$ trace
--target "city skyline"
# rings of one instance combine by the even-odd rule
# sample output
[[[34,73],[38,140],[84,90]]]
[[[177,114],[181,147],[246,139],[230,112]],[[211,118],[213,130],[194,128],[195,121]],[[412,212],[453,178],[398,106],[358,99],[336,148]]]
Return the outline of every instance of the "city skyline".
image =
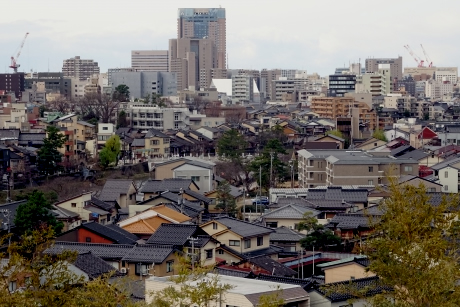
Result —
[[[134,2],[131,9],[124,6],[113,6],[113,2],[102,1],[89,5],[90,1],[81,1],[77,8],[58,1],[46,0],[40,2],[26,1],[8,3],[10,12],[21,12],[4,16],[0,22],[3,40],[0,50],[0,72],[9,72],[10,56],[14,55],[25,33],[30,32],[18,63],[22,66],[18,71],[61,71],[63,60],[76,56],[98,62],[103,73],[109,68],[131,67],[131,50],[167,50],[169,39],[177,37],[177,14],[179,8],[198,7],[221,7],[226,9],[227,29],[227,50],[230,69],[242,68],[251,69],[273,68],[304,69],[310,73],[317,72],[322,75],[333,74],[336,67],[343,67],[360,59],[363,66],[367,57],[403,57],[403,67],[417,66],[403,46],[409,44],[420,57],[425,58],[419,44],[424,45],[435,66],[459,66],[459,61],[456,57],[456,43],[452,40],[460,30],[456,25],[455,13],[460,6],[457,1],[445,1],[424,6],[422,1],[386,1],[385,5],[368,8],[368,2],[360,0],[344,3],[336,1],[315,1],[304,3],[291,1],[283,2],[284,7],[281,11],[278,1],[261,1],[245,2],[243,7],[241,1],[176,1],[159,5],[155,2]],[[416,14],[417,8],[427,9],[427,15]]]

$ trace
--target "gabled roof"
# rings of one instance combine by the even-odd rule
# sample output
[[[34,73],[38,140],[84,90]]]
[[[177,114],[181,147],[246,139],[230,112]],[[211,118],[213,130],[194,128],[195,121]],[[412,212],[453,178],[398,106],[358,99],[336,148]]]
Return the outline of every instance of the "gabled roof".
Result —
[[[344,214],[341,213],[337,214],[333,217],[328,225],[333,225],[337,228],[344,229],[350,229],[367,228],[371,227],[369,218],[367,215],[351,214]],[[379,219],[375,217],[373,220],[375,223]]]
[[[187,216],[170,208],[165,205],[158,205],[151,208],[149,209],[155,211],[161,215],[167,217],[176,221],[180,223],[185,222],[190,220],[191,219]]]
[[[427,178],[411,175],[403,175],[405,176],[401,176],[398,181],[399,184],[405,183],[410,181],[416,179],[428,182],[432,184],[442,186],[441,184],[425,179]]]
[[[274,232],[273,229],[257,225],[244,221],[229,217],[221,217],[213,220],[205,224],[205,225],[210,223],[214,221],[220,223],[225,226],[231,231],[244,238],[267,234]]]
[[[191,165],[203,168],[210,169],[212,170],[214,168],[214,164],[211,164],[198,161],[194,160],[188,160],[184,163],[182,164],[173,168],[172,170],[174,170],[178,168],[182,167],[187,164],[187,165]]]
[[[457,158],[449,159],[439,163],[432,166],[431,165],[431,169],[439,171],[437,170],[439,170],[451,165],[456,164],[460,162],[460,157]]]
[[[169,255],[175,251],[175,247],[171,245],[151,244],[144,244],[142,245],[137,245],[126,254],[122,259],[122,261],[135,262],[150,263],[161,264]]]
[[[92,205],[100,208],[107,211],[110,211],[116,206],[112,203],[107,203],[99,199],[94,196],[91,196],[91,203]]]
[[[300,233],[294,230],[288,228],[284,226],[275,229],[275,232],[271,233],[270,236],[270,241],[279,242],[279,241],[286,242],[298,242],[302,239],[306,237],[306,235]]]
[[[110,224],[105,226],[119,233],[124,236],[129,238],[130,239],[136,241],[140,239],[135,235],[129,232],[115,224]]]
[[[273,245],[271,245],[267,248],[255,250],[249,252],[243,253],[244,256],[248,258],[258,257],[263,256],[269,256],[276,255],[284,251],[284,248]]]
[[[145,145],[145,139],[140,139],[136,138],[132,141],[131,146],[134,147],[144,147]]]
[[[353,262],[361,265],[365,267],[369,266],[369,260],[366,256],[360,255],[356,255],[358,256],[350,257],[334,261],[318,264],[317,267],[322,269],[344,264],[353,263]]]
[[[90,279],[93,279],[105,274],[115,271],[115,268],[107,263],[107,262],[89,252],[85,252],[87,253],[82,253],[78,254],[76,259],[73,265],[75,266],[87,274]]]
[[[322,139],[327,138],[329,137],[341,142],[345,142],[345,139],[339,137],[332,134],[329,134],[321,137],[319,137],[314,141],[318,141]]]
[[[339,186],[330,186],[324,189],[316,189],[318,188],[309,189],[307,194],[305,198],[308,200],[313,199],[339,200],[343,200],[347,202],[362,202],[367,203],[368,191],[367,189],[346,189]]]
[[[79,214],[75,212],[56,206],[53,205],[53,212],[54,212],[57,219],[76,218],[80,217],[79,216]]]
[[[112,229],[108,227],[92,221],[85,223],[81,224],[78,228],[83,228],[88,230],[99,235],[109,239],[113,241],[118,244],[135,244],[137,239],[133,239],[130,235],[130,237],[126,236],[120,232]],[[76,230],[75,229],[75,228],[71,230],[70,231]]]
[[[220,244],[216,249],[217,250],[221,249],[227,253],[229,253],[238,258],[241,260],[244,260],[248,258],[244,255],[240,253],[232,248],[229,247],[224,244]]]
[[[168,178],[170,179],[158,180],[148,180],[140,190],[141,193],[155,193],[169,191],[175,193],[179,193],[181,188],[183,190],[188,190],[191,185],[195,185],[196,188],[199,189],[197,185],[190,179],[174,178]]]
[[[184,194],[186,194],[195,198],[200,201],[202,201],[208,204],[212,202],[213,201],[209,198],[199,193],[189,189],[185,189],[187,190],[184,190]]]
[[[305,213],[307,212],[311,212],[313,216],[318,216],[321,212],[311,208],[307,207],[294,205],[292,204],[288,204],[288,205],[278,208],[270,212],[266,213],[261,216],[261,218],[287,219],[302,219]]]
[[[267,256],[264,256],[260,257],[252,258],[248,259],[248,262],[252,263],[261,268],[269,272],[273,275],[283,276],[290,277],[297,275],[297,272],[276,261],[271,258]]]
[[[131,185],[133,185],[133,181],[131,180],[119,179],[108,179],[105,184],[98,198],[99,199],[103,201],[117,201],[121,193],[122,194],[127,194]]]
[[[196,237],[199,235],[209,235],[197,225],[185,224],[167,224],[163,223],[151,237],[147,240],[146,244],[163,244],[179,246],[184,246],[188,241],[190,237]]]
[[[145,136],[145,138],[157,137],[164,138],[170,138],[170,136],[162,132],[157,129],[153,129],[153,127],[151,130],[150,128]]]
[[[56,241],[52,246],[45,250],[45,253],[53,255],[63,253],[61,252],[65,250],[74,251],[78,253],[85,253],[90,252],[96,256],[105,259],[122,259],[133,247],[133,245],[121,244],[112,244],[90,243],[68,242]]]

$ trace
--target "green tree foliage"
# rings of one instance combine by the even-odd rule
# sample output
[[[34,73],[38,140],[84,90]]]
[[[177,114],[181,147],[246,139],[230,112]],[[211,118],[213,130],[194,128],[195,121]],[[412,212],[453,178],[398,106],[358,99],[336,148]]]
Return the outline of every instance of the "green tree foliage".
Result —
[[[129,88],[127,85],[121,84],[115,88],[112,98],[117,101],[125,101],[129,100],[130,93]]]
[[[46,130],[47,137],[43,140],[44,144],[43,145],[38,152],[38,167],[41,173],[47,175],[54,174],[59,168],[58,162],[59,164],[62,159],[62,154],[57,150],[63,146],[66,140],[66,136],[60,133],[60,131],[57,127],[53,126],[48,126]]]
[[[298,228],[299,231],[306,230],[308,234],[305,238],[301,239],[300,244],[305,248],[310,248],[314,247],[317,249],[321,249],[327,246],[337,245],[341,243],[341,238],[337,236],[330,230],[319,224],[317,218],[313,216],[311,212],[306,212],[301,222],[299,223]]]
[[[344,138],[342,132],[338,130],[329,130],[331,131],[327,131],[326,134],[327,135],[332,135],[342,138]]]
[[[217,146],[217,152],[220,157],[224,159],[229,160],[233,162],[238,161],[242,159],[242,155],[245,151],[247,143],[243,136],[235,129],[230,129],[224,133],[218,141]]]
[[[190,306],[207,307],[212,301],[217,301],[222,293],[231,289],[231,285],[222,284],[218,274],[213,273],[213,268],[204,266],[197,262],[192,270],[190,258],[181,256],[177,258],[179,263],[174,267],[178,274],[170,278],[174,284],[161,291],[148,293],[152,298],[152,306],[159,307],[171,307]]]
[[[237,210],[235,198],[230,194],[231,190],[231,185],[225,180],[219,184],[217,188],[217,193],[216,204],[215,208],[221,210],[227,214],[233,216],[235,215]]]
[[[283,178],[289,174],[289,172],[286,163],[280,160],[280,155],[286,155],[287,153],[279,139],[270,139],[264,149],[260,155],[253,160],[250,165],[250,169],[254,172],[259,185],[261,185],[268,192],[269,187],[274,185],[275,177]],[[260,169],[262,174],[262,182],[260,182],[259,175]],[[272,166],[272,177],[270,174],[271,164]],[[270,177],[271,177],[274,182],[270,183]],[[273,154],[273,162],[271,160]]]
[[[1,280],[0,285],[0,306],[22,306],[26,307],[39,306],[127,306],[134,306],[128,294],[108,282],[109,276],[104,276],[86,282],[83,277],[69,270],[69,263],[73,263],[77,256],[75,252],[65,251],[57,255],[50,255],[43,252],[53,244],[54,230],[49,227],[32,231],[26,235],[22,236],[21,241],[12,243],[7,253],[0,254],[1,259],[7,259],[7,263],[0,267]],[[9,289],[10,282],[14,282],[19,290],[13,291]],[[4,243],[6,238],[3,238],[0,243]]]
[[[283,127],[279,125],[276,125],[268,129],[263,129],[259,132],[258,139],[259,137],[259,142],[258,147],[263,148],[267,145],[270,140],[274,139],[278,139],[282,143],[283,143],[287,140],[287,136],[284,133]]]
[[[375,224],[375,229],[364,246],[363,251],[370,259],[369,270],[379,276],[382,284],[391,286],[395,289],[389,294],[373,296],[369,302],[374,306],[460,306],[460,288],[459,279],[460,265],[459,258],[460,252],[458,242],[460,242],[459,205],[458,195],[444,195],[440,201],[431,200],[423,185],[416,187],[409,185],[398,186],[397,179],[390,178],[389,192],[391,196],[380,205],[383,215],[380,222]]]
[[[30,194],[26,203],[22,204],[18,207],[14,221],[15,226],[19,234],[21,234],[40,229],[44,227],[53,227],[54,232],[58,233],[62,230],[63,226],[62,222],[57,221],[51,210],[53,209],[51,203],[47,200],[42,192],[35,190]]]
[[[42,189],[42,193],[43,193],[45,198],[48,202],[52,204],[58,201],[58,193],[57,195],[56,191],[43,191]],[[28,191],[20,190],[19,193],[14,196],[14,200],[17,201],[24,200],[28,200],[34,193],[34,191]]]
[[[116,135],[112,135],[106,142],[104,147],[99,153],[99,161],[103,168],[107,168],[110,164],[115,163],[116,166],[121,149],[121,143],[120,138]]]
[[[380,140],[387,142],[387,139],[384,133],[384,131],[378,129],[373,132],[372,137],[377,139]]]
[[[259,307],[281,307],[285,305],[285,301],[282,297],[282,291],[279,286],[276,290],[268,294],[264,294],[259,297],[259,301],[257,305]]]
[[[126,112],[123,110],[121,110],[118,115],[117,124],[117,128],[121,128],[128,127],[128,123],[127,116]]]

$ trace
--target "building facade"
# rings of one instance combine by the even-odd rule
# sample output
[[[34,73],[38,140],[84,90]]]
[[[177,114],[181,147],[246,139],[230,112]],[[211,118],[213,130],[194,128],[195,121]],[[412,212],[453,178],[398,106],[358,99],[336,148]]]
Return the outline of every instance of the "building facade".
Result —
[[[7,73],[5,74],[0,74],[0,91],[5,91],[9,93],[13,92],[14,93],[17,100],[21,100],[22,94],[25,88],[25,77],[24,73]]]
[[[155,71],[168,72],[168,50],[132,50],[131,53],[131,66],[134,71]]]
[[[334,74],[336,75],[330,75],[329,78],[329,83],[328,96],[333,97],[342,97],[348,92],[354,92],[355,90],[356,79],[356,75],[352,74],[342,74],[338,75]]]
[[[63,61],[63,65],[62,70],[64,77],[71,78],[77,78],[80,80],[85,80],[89,78],[94,74],[100,74],[100,69],[98,63],[91,59],[81,59],[80,56],[76,56],[73,58],[67,59]]]
[[[167,72],[113,72],[111,75],[112,85],[112,91],[119,85],[123,84],[129,86],[130,98],[134,98],[142,99],[149,95],[157,94],[163,96],[172,96],[177,94],[176,74]]]
[[[388,64],[390,65],[391,75],[391,79],[392,81],[396,79],[400,81],[403,77],[403,66],[402,57],[400,56],[397,58],[370,58],[366,59],[365,63],[365,67],[366,71],[371,73],[378,72],[380,63],[381,64]]]
[[[232,76],[232,103],[237,103],[238,102],[242,104],[247,103],[253,101],[253,84],[254,82],[252,77],[248,75],[244,74],[240,74]]]

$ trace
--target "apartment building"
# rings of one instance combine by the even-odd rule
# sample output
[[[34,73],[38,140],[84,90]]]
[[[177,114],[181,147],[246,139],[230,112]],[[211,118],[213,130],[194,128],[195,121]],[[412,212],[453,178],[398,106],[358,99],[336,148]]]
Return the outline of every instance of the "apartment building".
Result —
[[[342,97],[348,92],[355,92],[356,76],[357,75],[351,74],[343,74],[337,75],[333,74],[335,75],[329,75],[329,81],[328,96],[333,97]]]
[[[8,73],[4,74],[0,74],[0,91],[6,91],[7,93],[14,92],[16,99],[20,100],[21,102],[22,92],[24,91],[25,87],[25,77],[24,73],[15,73],[13,74]]]
[[[205,117],[205,115],[197,114],[190,112],[188,108],[163,108],[151,106],[147,106],[141,103],[130,103],[123,106],[127,115],[128,120],[131,122],[131,127],[135,129],[147,129],[151,128],[159,130],[176,129],[184,129],[190,125],[191,117]]]
[[[254,85],[253,77],[246,74],[240,74],[232,76],[232,102],[241,104],[248,103],[253,101]]]
[[[89,78],[94,74],[100,74],[100,69],[98,63],[91,59],[81,59],[80,56],[76,56],[73,58],[67,59],[63,61],[62,71],[65,78],[77,78],[80,80],[85,80]]]
[[[391,80],[393,81],[394,79],[401,80],[403,77],[403,68],[402,57],[400,56],[397,58],[370,58],[366,59],[365,64],[366,73],[367,72],[373,73],[374,72],[378,72],[380,63],[381,64],[388,64],[390,68],[391,74]]]
[[[377,125],[377,117],[376,113],[368,103],[359,101],[354,97],[313,97],[311,100],[311,111],[317,114],[321,118],[328,118],[335,119],[341,117],[348,117],[353,114],[357,114],[360,121],[368,126],[369,129],[373,130]]]
[[[132,50],[131,53],[131,66],[134,71],[155,71],[168,72],[168,50]]]
[[[71,78],[65,78],[63,73],[59,72],[36,72],[27,75],[24,80],[24,86],[25,90],[33,90],[35,84],[43,82],[45,89],[46,93],[59,93],[63,97],[67,99],[71,98]]]
[[[123,84],[129,86],[130,98],[137,99],[135,98],[142,99],[149,95],[157,94],[163,96],[173,96],[177,94],[177,86],[176,75],[175,73],[154,71],[148,71],[144,72],[111,72],[111,81],[112,91],[119,85]]]
[[[358,76],[356,80],[356,85],[355,87],[356,93],[370,93],[374,96],[386,95],[393,91],[393,82],[391,70],[389,65],[385,65],[381,64],[376,72],[368,73]]]
[[[299,186],[303,188],[311,188],[319,186],[344,185],[363,185],[375,186],[388,183],[387,177],[390,176],[399,178],[405,175],[418,176],[418,161],[410,159],[396,159],[392,157],[380,157],[372,156],[362,151],[334,150],[307,150],[303,149],[298,152],[298,162]]]
[[[432,100],[438,100],[442,98],[445,94],[453,93],[453,84],[449,81],[442,81],[432,80],[433,79],[425,81],[425,97],[429,98]]]

